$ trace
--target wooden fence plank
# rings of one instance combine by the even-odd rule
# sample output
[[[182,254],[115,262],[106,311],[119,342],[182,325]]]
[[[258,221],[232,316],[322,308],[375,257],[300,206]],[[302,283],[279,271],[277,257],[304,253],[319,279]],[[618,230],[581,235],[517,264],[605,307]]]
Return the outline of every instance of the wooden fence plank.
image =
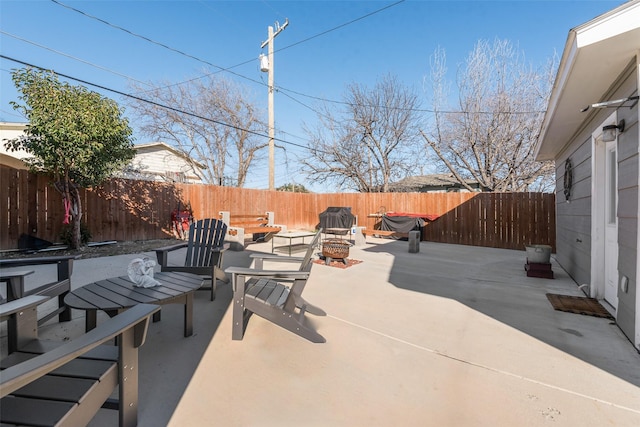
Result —
[[[516,249],[522,249],[527,243],[550,244],[555,249],[555,196],[551,194],[525,193],[508,194],[484,193],[354,193],[334,194],[292,193],[195,184],[180,184],[114,179],[95,189],[82,190],[82,198],[86,224],[93,236],[93,241],[112,240],[141,240],[172,237],[171,226],[171,211],[191,205],[195,218],[218,217],[220,210],[240,214],[274,212],[276,223],[285,225],[290,229],[312,229],[319,223],[319,214],[331,206],[350,206],[360,225],[371,229],[379,219],[369,215],[383,211],[408,212],[437,215],[438,219],[427,224],[423,231],[423,239],[431,241]],[[9,232],[0,234],[0,249],[17,249],[18,239],[22,233],[54,242],[58,242],[64,216],[62,197],[50,186],[48,177],[0,166],[0,177],[6,185],[0,188],[0,196],[8,203],[0,213],[0,220]]]

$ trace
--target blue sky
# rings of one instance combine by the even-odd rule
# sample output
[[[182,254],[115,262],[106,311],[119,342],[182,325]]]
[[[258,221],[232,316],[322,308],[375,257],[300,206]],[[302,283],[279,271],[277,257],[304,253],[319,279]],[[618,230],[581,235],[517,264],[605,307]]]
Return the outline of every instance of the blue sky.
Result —
[[[243,85],[267,118],[267,74],[259,72],[258,55],[268,51],[259,47],[267,37],[267,27],[288,18],[290,24],[275,39],[274,83],[291,97],[275,93],[276,136],[293,144],[279,142],[287,151],[276,150],[276,186],[295,181],[318,191],[328,191],[305,182],[297,167],[296,157],[304,151],[296,146],[308,143],[300,123],[314,124],[316,114],[304,105],[316,108],[320,102],[315,98],[340,100],[348,84],[355,82],[372,87],[378,79],[387,74],[397,76],[402,83],[415,88],[426,101],[428,94],[422,90],[422,81],[429,71],[429,58],[438,46],[445,49],[452,80],[457,65],[462,62],[478,40],[506,39],[517,45],[534,67],[542,67],[553,54],[561,55],[569,30],[625,2],[619,0],[599,1],[419,1],[415,0],[363,1],[211,1],[142,1],[0,0],[0,49],[2,55],[122,92],[128,92],[129,78],[144,82],[166,80],[176,83],[201,75],[203,70],[233,67],[225,76]],[[11,81],[10,70],[22,66],[14,61],[0,58],[0,122],[26,122],[8,104],[17,99],[17,93]],[[265,161],[257,164],[246,186],[252,188],[268,188],[268,167]],[[88,86],[124,105],[121,95]],[[132,123],[137,143],[149,142]],[[113,26],[120,27],[153,41],[144,40]]]

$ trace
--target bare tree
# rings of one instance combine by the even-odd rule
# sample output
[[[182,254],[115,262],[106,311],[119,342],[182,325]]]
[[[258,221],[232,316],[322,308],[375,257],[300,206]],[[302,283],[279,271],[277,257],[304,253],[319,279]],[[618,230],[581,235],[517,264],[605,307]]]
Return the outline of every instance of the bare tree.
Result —
[[[348,86],[344,100],[345,107],[341,111],[335,112],[325,106],[318,114],[318,125],[313,129],[304,127],[311,140],[308,157],[300,160],[305,165],[307,175],[318,182],[336,184],[339,188],[356,190],[362,192],[386,192],[391,179],[403,177],[415,167],[416,161],[412,151],[419,139],[416,110],[419,103],[417,95],[409,89],[403,86],[394,77],[388,76],[377,82],[374,88],[370,90],[363,86],[355,83]]]
[[[487,191],[505,192],[510,191],[551,191],[554,187],[554,168],[552,162],[536,162],[534,158],[535,145],[540,133],[544,113],[551,90],[555,68],[555,57],[541,73],[534,70],[524,62],[524,55],[518,52],[509,41],[495,40],[492,44],[486,41],[479,41],[457,73],[457,107],[447,108],[450,84],[446,79],[446,56],[443,49],[437,49],[431,59],[430,81],[433,92],[432,98],[434,114],[431,130],[421,132],[428,148],[432,149],[443,163],[442,170],[450,170],[461,184],[471,190],[466,180],[476,180]]]
[[[151,89],[133,83],[133,88],[138,94],[138,99],[133,100],[131,105],[141,125],[141,130],[150,137],[166,142],[189,155],[195,160],[207,166],[205,180],[210,183],[217,184],[228,181],[227,176],[235,172],[237,186],[243,186],[251,164],[259,150],[267,146],[267,141],[259,135],[266,133],[266,125],[261,121],[254,105],[240,87],[228,80],[210,74],[178,85],[166,82],[151,85]]]

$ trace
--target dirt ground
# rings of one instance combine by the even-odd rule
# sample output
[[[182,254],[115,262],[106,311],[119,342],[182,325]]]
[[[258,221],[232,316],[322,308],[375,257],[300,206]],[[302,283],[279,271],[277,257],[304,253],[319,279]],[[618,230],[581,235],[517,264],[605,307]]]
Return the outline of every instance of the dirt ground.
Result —
[[[159,248],[181,242],[181,240],[173,239],[153,239],[155,240],[135,241],[119,241],[112,243],[96,246],[86,246],[75,250],[63,249],[59,250],[29,251],[7,251],[0,253],[0,259],[4,259],[40,257],[71,255],[78,255],[80,259],[111,256],[116,255],[146,252]]]

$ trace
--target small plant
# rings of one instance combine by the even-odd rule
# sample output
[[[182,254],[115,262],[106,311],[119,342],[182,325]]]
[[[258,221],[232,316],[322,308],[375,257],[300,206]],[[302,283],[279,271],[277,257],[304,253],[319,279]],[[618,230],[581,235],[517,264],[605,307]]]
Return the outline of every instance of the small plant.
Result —
[[[71,225],[67,225],[61,230],[60,237],[61,242],[65,245],[70,246],[73,241],[73,233]],[[85,223],[80,223],[80,237],[81,245],[85,245],[91,240],[92,236]]]

